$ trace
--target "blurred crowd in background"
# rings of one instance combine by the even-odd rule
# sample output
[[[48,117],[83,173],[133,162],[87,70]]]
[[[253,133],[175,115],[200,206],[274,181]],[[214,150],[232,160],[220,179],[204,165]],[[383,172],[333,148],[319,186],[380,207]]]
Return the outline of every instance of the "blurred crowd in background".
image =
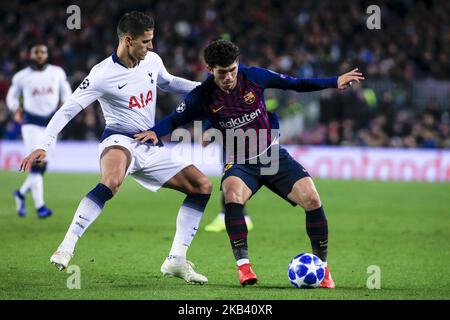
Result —
[[[223,37],[233,41],[241,47],[241,63],[261,67],[298,77],[322,77],[338,75],[358,66],[368,80],[345,91],[329,90],[318,93],[296,94],[281,92],[268,92],[268,108],[277,112],[282,120],[282,136],[285,143],[394,147],[450,148],[450,16],[450,2],[435,0],[418,1],[406,0],[378,1],[381,12],[381,30],[369,30],[366,25],[367,16],[366,10],[372,1],[330,1],[256,0],[239,1],[207,0],[191,1],[183,0],[161,1],[142,0],[116,1],[17,1],[3,2],[0,13],[1,45],[0,62],[0,138],[5,139],[20,139],[20,124],[15,122],[4,102],[13,74],[28,65],[28,44],[41,39],[49,46],[50,62],[64,68],[74,90],[92,67],[114,51],[117,43],[116,26],[121,14],[133,10],[143,11],[155,17],[154,50],[162,57],[167,69],[173,74],[202,82],[207,76],[202,56],[203,48],[213,39]],[[61,134],[61,138],[74,140],[97,139],[104,127],[100,107],[95,103],[93,108],[88,108],[76,117]],[[169,114],[178,104],[182,97],[158,92],[157,119]],[[68,30],[66,26],[66,7],[75,3],[81,7],[81,30]]]

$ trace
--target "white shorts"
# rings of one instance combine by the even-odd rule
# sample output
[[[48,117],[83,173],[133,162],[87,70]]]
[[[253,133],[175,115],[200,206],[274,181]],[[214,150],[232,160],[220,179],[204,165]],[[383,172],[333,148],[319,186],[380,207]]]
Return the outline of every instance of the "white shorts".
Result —
[[[23,140],[27,154],[29,154],[37,148],[40,142],[44,135],[45,127],[40,126],[32,124],[25,124],[21,126],[21,131]],[[50,146],[46,154],[46,160],[48,161],[51,157],[54,151],[56,144],[56,138]]]
[[[172,152],[164,147],[153,146],[141,143],[129,137],[119,134],[115,134],[110,136],[100,143],[99,148],[99,159],[106,148],[113,146],[120,146],[125,148],[131,153],[131,162],[126,173],[148,190],[155,192],[165,184],[169,180],[179,172],[193,163],[184,160],[176,159],[172,156]]]

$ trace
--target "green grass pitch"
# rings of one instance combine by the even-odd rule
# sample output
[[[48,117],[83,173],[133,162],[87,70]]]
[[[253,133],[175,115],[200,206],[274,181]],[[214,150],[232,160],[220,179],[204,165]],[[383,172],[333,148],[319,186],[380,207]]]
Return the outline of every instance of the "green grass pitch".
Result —
[[[159,268],[170,248],[175,230],[176,214],[184,196],[176,191],[162,190],[157,193],[150,193],[128,177],[119,192],[106,206],[102,214],[79,241],[72,264],[80,267],[81,289],[69,290],[66,285],[69,273],[57,271],[49,262],[49,258],[62,239],[71,221],[79,201],[98,181],[97,174],[64,174],[50,173],[45,175],[46,202],[54,211],[54,216],[44,220],[37,219],[30,194],[27,199],[28,217],[20,218],[16,215],[11,192],[26,178],[24,174],[2,171],[0,177],[0,299],[201,299],[274,299],[450,299],[450,185],[443,184],[316,180],[328,218],[330,235],[329,266],[338,287],[334,290],[303,290],[292,288],[287,277],[288,262],[298,253],[311,251],[305,230],[304,211],[298,207],[294,208],[266,189],[262,189],[248,204],[248,210],[254,221],[255,229],[249,233],[250,257],[260,281],[256,286],[242,288],[238,282],[236,268],[226,233],[209,233],[202,230],[219,211],[219,178],[212,178],[215,188],[198,232],[188,253],[188,258],[196,264],[198,271],[208,276],[210,282],[203,286],[187,284],[179,278],[164,278],[160,273]],[[381,274],[381,289],[368,290],[366,283],[370,275],[366,269],[372,265],[380,266]]]

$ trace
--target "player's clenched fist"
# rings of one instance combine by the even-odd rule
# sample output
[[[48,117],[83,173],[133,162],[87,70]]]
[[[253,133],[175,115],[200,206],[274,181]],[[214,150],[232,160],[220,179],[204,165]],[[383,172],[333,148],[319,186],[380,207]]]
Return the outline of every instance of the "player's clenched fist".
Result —
[[[148,131],[147,131],[140,133],[134,135],[134,139],[141,142],[142,143],[144,143],[150,140],[153,144],[154,145],[156,145],[158,142],[158,138],[155,132],[150,130]]]
[[[24,172],[29,170],[33,162],[39,162],[44,160],[46,156],[46,151],[42,149],[36,149],[30,154],[28,156],[24,158],[20,166],[20,171],[22,171]]]

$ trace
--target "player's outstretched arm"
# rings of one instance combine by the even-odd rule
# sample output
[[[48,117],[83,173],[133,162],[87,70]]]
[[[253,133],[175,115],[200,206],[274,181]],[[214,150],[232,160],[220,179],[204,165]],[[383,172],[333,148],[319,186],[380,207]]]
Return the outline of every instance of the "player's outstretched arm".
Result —
[[[173,112],[173,113],[163,119],[152,128],[148,130],[134,135],[134,139],[143,143],[144,143],[150,140],[155,146],[159,141],[158,137],[162,137],[170,133],[174,130],[179,126],[188,123],[179,121],[182,120],[177,112]]]
[[[148,130],[134,135],[134,139],[143,143],[144,143],[150,140],[155,145],[159,142],[158,137],[162,137],[174,131],[178,127],[186,124],[194,120],[189,113],[184,114],[184,109],[181,113],[175,111],[171,114],[163,119],[152,128]],[[181,105],[185,105],[184,101]]]
[[[155,146],[158,142],[158,138],[166,135],[173,132],[177,127],[182,126],[202,116],[200,107],[201,105],[198,92],[200,91],[196,89],[190,93],[189,93],[185,100],[169,115],[163,119],[154,126],[148,130],[134,135],[135,140],[137,140],[141,142],[152,141]]]
[[[355,81],[365,80],[361,73],[356,69],[355,69],[338,77],[324,78],[297,78],[277,73],[263,68],[255,67],[251,67],[246,70],[249,79],[257,83],[263,88],[272,88],[293,90],[299,92],[309,92],[332,88],[344,89],[351,85]]]
[[[44,160],[46,156],[46,151],[42,149],[36,149],[30,154],[22,160],[19,170],[23,172],[28,171],[29,171],[33,162],[40,162]]]
[[[340,76],[339,76],[337,81],[338,83],[338,89],[343,90],[347,88],[352,85],[356,80],[359,84],[360,80],[364,80],[363,74],[360,72],[358,72],[358,68],[356,68],[351,71]]]
[[[134,139],[143,143],[150,140],[155,146],[158,142],[158,138],[173,132],[178,127],[186,124],[201,116],[200,101],[201,101],[198,89],[194,89],[174,111],[154,126],[148,130],[134,135]]]

